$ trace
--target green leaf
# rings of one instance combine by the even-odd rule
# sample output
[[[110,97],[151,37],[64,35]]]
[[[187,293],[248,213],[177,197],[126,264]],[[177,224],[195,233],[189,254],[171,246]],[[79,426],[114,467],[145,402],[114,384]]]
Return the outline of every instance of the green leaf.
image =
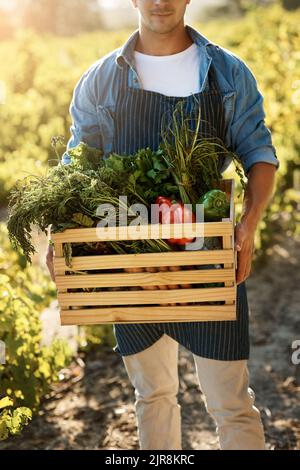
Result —
[[[153,168],[154,166],[154,170],[155,169],[160,171],[165,169],[165,167],[160,161],[156,160],[154,162]]]
[[[155,180],[157,176],[157,172],[153,169],[152,169],[147,172],[147,176],[153,179],[154,180]]]
[[[12,399],[8,397],[4,397],[4,398],[0,400],[0,409],[7,408],[5,407],[13,406],[13,401]]]
[[[10,279],[9,278],[7,275],[1,274],[0,275],[0,285],[3,284],[3,285],[8,284]]]
[[[92,227],[94,224],[94,220],[89,217],[81,213],[74,213],[72,218],[72,222],[73,221],[82,226],[87,227]]]
[[[9,430],[7,424],[7,419],[9,418],[0,415],[0,441],[2,440],[6,440],[9,436]]]

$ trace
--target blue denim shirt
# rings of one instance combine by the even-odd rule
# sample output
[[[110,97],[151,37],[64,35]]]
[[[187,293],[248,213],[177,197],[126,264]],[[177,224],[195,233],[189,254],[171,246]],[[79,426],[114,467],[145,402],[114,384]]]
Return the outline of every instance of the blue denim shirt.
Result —
[[[210,41],[187,24],[186,28],[192,39],[198,47],[200,58],[200,64],[199,77],[200,91],[205,91],[208,86],[207,80],[209,67],[212,61],[215,67],[216,75],[223,98],[226,124],[226,146],[238,154],[241,159],[246,177],[252,165],[258,162],[266,162],[279,167],[276,151],[272,143],[271,133],[265,123],[265,114],[263,106],[263,97],[257,87],[257,82],[253,74],[245,63],[241,59],[231,52]],[[76,146],[82,141],[93,147],[101,148],[106,156],[111,152],[114,133],[114,115],[118,93],[120,88],[121,70],[128,63],[128,86],[135,88],[142,88],[134,63],[134,49],[138,34],[138,30],[133,33],[122,47],[111,52],[93,64],[81,77],[74,90],[70,111],[72,117],[71,136],[67,145],[67,149],[62,158],[62,163],[66,164],[70,162],[68,150]],[[222,168],[222,172],[229,166],[231,158],[227,158]]]

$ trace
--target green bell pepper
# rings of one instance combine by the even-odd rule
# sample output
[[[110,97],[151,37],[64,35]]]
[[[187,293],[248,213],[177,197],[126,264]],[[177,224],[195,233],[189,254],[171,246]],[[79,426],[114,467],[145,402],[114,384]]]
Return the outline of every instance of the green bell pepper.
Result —
[[[218,189],[213,189],[204,194],[200,199],[199,203],[204,205],[204,221],[217,221],[223,218],[229,217],[229,212],[230,204],[227,200],[226,193]]]

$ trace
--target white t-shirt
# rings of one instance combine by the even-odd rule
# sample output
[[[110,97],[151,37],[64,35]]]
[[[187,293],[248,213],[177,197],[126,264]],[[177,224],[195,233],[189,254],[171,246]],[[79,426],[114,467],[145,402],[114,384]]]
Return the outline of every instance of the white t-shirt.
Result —
[[[200,92],[200,76],[199,72],[200,62],[200,58],[197,45],[194,43],[184,51],[172,55],[158,56],[147,55],[136,51],[134,53],[137,72],[142,85],[143,89],[160,93],[169,96],[184,97]]]

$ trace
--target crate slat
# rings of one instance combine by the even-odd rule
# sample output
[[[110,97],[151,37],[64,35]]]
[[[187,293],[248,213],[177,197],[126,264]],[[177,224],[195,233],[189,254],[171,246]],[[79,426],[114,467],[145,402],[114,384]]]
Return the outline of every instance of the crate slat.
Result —
[[[54,259],[59,257],[63,257],[63,244],[58,242],[55,243]],[[55,271],[55,267],[54,269],[55,273],[55,276],[58,276],[65,277],[65,270],[63,267]],[[67,292],[67,289],[61,287],[60,292]]]
[[[232,236],[224,236],[222,240],[223,240],[223,248],[228,249],[228,248],[232,248]],[[233,268],[234,266],[234,258],[231,263],[226,263],[224,264],[224,268]],[[225,286],[233,286],[234,284],[234,280],[232,277],[232,279],[226,282],[225,281]],[[232,303],[232,301],[226,301],[226,304],[228,304]]]
[[[195,251],[151,253],[137,254],[111,255],[72,257],[72,269],[66,266],[64,257],[54,259],[54,264],[55,271],[87,270],[104,269],[117,269],[122,268],[145,267],[173,266],[200,265],[231,263],[233,259],[233,249],[226,250],[217,250]]]
[[[206,306],[192,306],[184,307],[180,306],[172,307],[145,307],[141,308],[135,307],[119,307],[72,310],[61,310],[61,321],[62,325],[101,324],[110,324],[117,323],[121,324],[132,323],[176,322],[188,322],[211,321],[212,319],[216,321],[231,321],[236,319],[236,306],[219,305],[213,306],[208,305]]]
[[[235,219],[234,196],[234,179],[228,179],[212,186],[226,192],[227,199],[230,203],[230,213],[228,218],[224,218],[219,222],[210,222],[175,224],[89,228],[68,229],[61,233],[51,234],[55,249],[54,265],[62,325],[76,325],[93,324],[210,321],[221,321],[236,320],[236,295],[237,289],[235,277],[237,254],[234,249],[234,229]],[[223,243],[221,250],[193,250],[156,253],[99,255],[72,257],[72,267],[67,266],[63,254],[64,244],[146,239],[190,238],[190,237],[220,237]],[[177,267],[179,270],[137,273],[123,272],[127,268],[150,268]],[[209,283],[222,282],[224,287],[192,287],[193,284]],[[85,292],[84,289],[105,288],[110,287],[112,291],[92,292]],[[210,305],[206,303],[223,301],[223,305]],[[161,290],[152,286],[169,286],[169,289]],[[195,269],[197,265],[201,266],[205,265],[205,269]],[[213,268],[214,264],[221,265],[220,269]],[[190,266],[188,270],[180,270],[184,266]],[[133,290],[142,285],[145,289]],[[76,288],[79,292],[67,292]]]
[[[144,291],[97,292],[81,293],[58,293],[58,301],[62,307],[74,306],[95,305],[113,305],[138,304],[142,305],[149,304],[156,304],[180,302],[223,301],[235,299],[236,290],[235,287],[221,287],[219,288],[204,288],[184,289]]]
[[[63,232],[52,234],[52,238],[54,242],[63,243],[73,243],[105,241],[132,240],[149,239],[188,238],[197,236],[198,237],[202,236],[206,237],[230,235],[232,230],[232,223],[230,222],[205,222],[177,224],[150,224],[132,227],[128,226],[89,228],[68,229]]]
[[[81,275],[68,275],[56,277],[56,284],[58,289],[79,288],[112,287],[139,286],[154,286],[174,284],[185,284],[217,282],[225,282],[234,280],[234,269],[206,269],[204,270],[193,270],[185,271],[149,273],[111,274],[96,274],[87,276]]]

